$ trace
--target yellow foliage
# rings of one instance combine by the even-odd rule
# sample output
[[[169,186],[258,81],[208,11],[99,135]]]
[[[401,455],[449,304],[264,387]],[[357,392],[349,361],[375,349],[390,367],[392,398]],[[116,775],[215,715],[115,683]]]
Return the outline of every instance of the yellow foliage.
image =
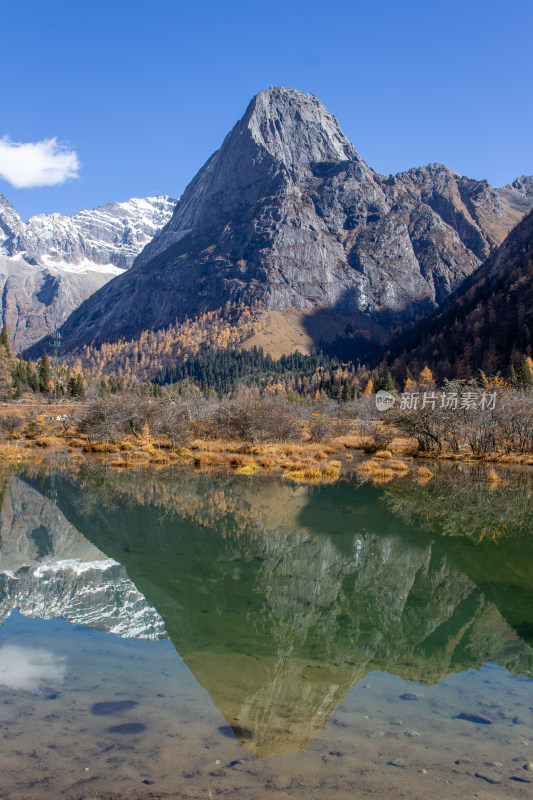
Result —
[[[421,372],[419,377],[421,385],[435,385],[435,381],[431,369],[426,365]]]
[[[363,391],[363,396],[369,396],[373,394],[374,394],[374,384],[371,378],[369,378],[365,387]]]

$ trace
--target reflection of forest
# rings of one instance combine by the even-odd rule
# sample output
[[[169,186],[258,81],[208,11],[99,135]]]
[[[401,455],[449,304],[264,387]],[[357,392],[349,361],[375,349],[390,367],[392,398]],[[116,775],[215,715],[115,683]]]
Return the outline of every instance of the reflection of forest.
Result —
[[[89,468],[75,476],[56,475],[57,504],[70,523],[104,553],[124,565],[131,580],[163,618],[168,635],[198,680],[209,692],[248,751],[267,756],[303,748],[324,726],[349,689],[371,670],[382,669],[415,681],[434,682],[453,672],[495,661],[518,674],[531,674],[533,650],[515,631],[528,627],[522,600],[533,561],[533,549],[512,536],[476,543],[469,536],[442,536],[438,503],[434,520],[420,525],[428,488],[405,483],[398,498],[388,488],[385,503],[380,488],[347,484],[299,488],[273,480],[237,479],[175,471],[124,474]],[[442,514],[447,491],[449,511],[455,515],[454,485],[442,488]],[[488,489],[470,484],[471,503],[481,510],[486,502],[476,495]],[[523,486],[516,489],[516,503],[525,503]],[[408,515],[409,491],[416,498]],[[513,592],[498,591],[503,586],[513,586]]]

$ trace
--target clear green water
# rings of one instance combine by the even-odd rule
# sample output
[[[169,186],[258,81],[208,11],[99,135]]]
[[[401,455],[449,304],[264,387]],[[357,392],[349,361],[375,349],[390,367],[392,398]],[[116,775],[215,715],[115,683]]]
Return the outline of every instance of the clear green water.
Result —
[[[529,797],[533,791],[533,716],[533,526],[530,472],[508,472],[496,486],[487,483],[482,469],[442,467],[434,480],[423,485],[406,478],[378,487],[348,479],[334,485],[304,487],[269,478],[241,478],[173,469],[122,474],[98,465],[6,471],[2,478],[0,569],[0,777],[1,797],[254,797]]]

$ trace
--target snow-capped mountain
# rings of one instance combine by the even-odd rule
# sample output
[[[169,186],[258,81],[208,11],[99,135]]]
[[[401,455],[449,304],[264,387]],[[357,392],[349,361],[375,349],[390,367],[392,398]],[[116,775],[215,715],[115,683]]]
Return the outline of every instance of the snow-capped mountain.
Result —
[[[170,219],[177,200],[166,195],[144,198],[134,198],[122,203],[113,203],[90,210],[82,210],[71,216],[57,214],[32,216],[26,224],[5,197],[0,193],[0,289],[2,293],[2,324],[8,326],[16,352],[30,346],[62,324],[73,310],[110,279],[129,268],[138,254]]]
[[[122,203],[112,203],[89,210],[82,210],[71,216],[57,214],[32,216],[25,224],[4,196],[0,194],[0,254],[8,256],[21,255],[29,263],[75,271],[95,270],[113,273],[113,267],[123,270],[131,266],[136,256],[169,220],[176,204],[176,199],[163,195],[145,198],[134,198]]]

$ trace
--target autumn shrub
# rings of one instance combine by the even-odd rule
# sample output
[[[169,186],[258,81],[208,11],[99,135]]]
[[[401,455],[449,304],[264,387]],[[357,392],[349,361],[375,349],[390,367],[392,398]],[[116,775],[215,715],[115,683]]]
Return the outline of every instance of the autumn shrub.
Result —
[[[363,447],[364,451],[369,454],[376,453],[379,451],[387,451],[391,444],[394,438],[394,431],[390,426],[376,423],[373,423],[368,427],[367,440]]]
[[[190,398],[178,395],[158,403],[154,412],[151,417],[151,429],[154,433],[161,434],[167,437],[172,447],[182,447],[188,444],[191,438],[191,427],[193,408],[191,407]]]
[[[211,434],[223,438],[238,438],[254,443],[272,441],[293,441],[299,439],[301,435],[301,429],[298,418],[293,409],[288,403],[273,395],[262,395],[256,390],[241,391],[236,398],[222,400],[211,415]]]
[[[20,434],[22,428],[27,421],[25,416],[14,413],[8,413],[0,415],[0,438],[4,439],[11,438],[17,434]]]
[[[322,442],[329,439],[337,433],[334,421],[321,412],[314,412],[310,418],[307,427],[311,441],[316,442]]]

